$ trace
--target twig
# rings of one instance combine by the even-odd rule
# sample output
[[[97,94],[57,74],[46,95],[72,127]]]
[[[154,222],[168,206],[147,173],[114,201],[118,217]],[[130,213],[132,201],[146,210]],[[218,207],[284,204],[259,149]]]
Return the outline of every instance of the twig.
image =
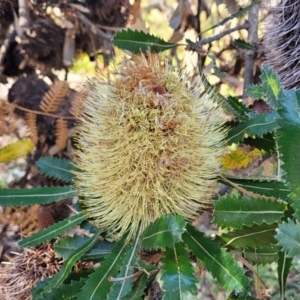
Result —
[[[39,115],[41,115],[55,118],[59,118],[67,120],[77,120],[77,118],[76,117],[66,116],[59,115],[48,113],[37,111],[25,108],[12,103],[11,105],[12,105],[16,108],[23,111],[33,113]]]
[[[249,27],[250,27],[248,22],[246,21],[244,24],[240,25],[225,31],[221,33],[216,35],[209,38],[201,39],[198,43],[200,46],[211,43],[212,42],[218,40],[226,35],[227,35],[233,32],[238,30],[247,29]]]
[[[101,30],[88,19],[85,15],[80,12],[77,12],[77,15],[80,20],[87,26],[88,26],[92,33],[95,33],[93,34],[98,35],[107,40],[111,41],[112,36],[111,35],[106,33]]]
[[[244,81],[243,103],[247,104],[247,96],[246,89],[249,85],[253,83],[254,64],[255,64],[256,51],[254,50],[247,50],[245,56],[245,62]],[[248,17],[249,21],[248,34],[248,43],[253,46],[255,46],[257,42],[258,38],[257,32],[258,28],[258,21],[259,5],[255,4],[249,12]],[[252,0],[252,4],[253,4],[257,1],[256,0]]]

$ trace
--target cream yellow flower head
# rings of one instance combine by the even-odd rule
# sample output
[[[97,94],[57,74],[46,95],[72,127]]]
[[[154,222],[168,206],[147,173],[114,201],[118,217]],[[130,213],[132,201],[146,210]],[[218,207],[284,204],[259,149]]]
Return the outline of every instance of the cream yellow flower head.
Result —
[[[178,214],[191,221],[197,215],[197,211],[210,205],[224,149],[225,130],[223,126],[226,118],[222,108],[208,96],[200,98],[199,87],[190,90],[182,78],[168,64],[157,55],[148,53],[147,55],[136,55],[131,59],[124,59],[119,70],[112,81],[96,79],[89,82],[78,127],[78,139],[79,149],[75,154],[75,163],[83,172],[77,173],[75,183],[83,202],[85,212],[94,222],[117,236],[129,231],[128,240],[134,236],[140,224],[142,230],[157,218],[168,213]]]

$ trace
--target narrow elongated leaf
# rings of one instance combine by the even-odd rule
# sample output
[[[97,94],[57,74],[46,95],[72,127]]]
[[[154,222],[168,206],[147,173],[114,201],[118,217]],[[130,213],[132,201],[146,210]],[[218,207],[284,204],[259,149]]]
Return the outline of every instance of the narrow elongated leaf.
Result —
[[[264,150],[268,153],[272,153],[271,154],[275,153],[276,146],[274,138],[272,133],[266,133],[268,134],[264,134],[263,137],[252,137],[248,136],[247,138],[244,138],[244,144],[249,145],[260,150]]]
[[[106,256],[110,254],[115,245],[115,243],[109,242],[105,240],[103,241],[99,241],[94,245],[92,249],[91,249],[84,255],[83,259],[86,260],[93,260],[106,257]]]
[[[125,237],[119,241],[113,249],[111,253],[105,259],[101,264],[102,265],[98,268],[90,275],[80,293],[78,293],[77,298],[79,300],[83,299],[88,300],[97,300],[105,297],[109,292],[113,282],[109,281],[109,277],[115,277],[118,275],[119,269],[130,248],[125,242]]]
[[[139,243],[140,241],[140,230],[139,230],[133,243],[131,248],[129,249],[128,253],[123,261],[123,264],[117,277],[118,278],[125,278],[122,280],[118,281],[113,284],[111,291],[108,295],[107,299],[110,300],[119,300],[121,299],[131,291],[132,275],[134,271],[134,265],[136,262],[138,251],[140,247]]]
[[[288,196],[290,192],[283,182],[273,181],[257,181],[253,180],[239,179],[228,177],[229,180],[238,186],[246,190],[255,193],[253,194],[257,194],[269,197],[274,197],[278,199],[287,200]]]
[[[296,223],[289,219],[288,218],[288,222],[279,225],[279,229],[277,235],[275,236],[283,250],[287,252],[287,257],[291,258],[298,259],[300,258],[300,224],[297,220]]]
[[[21,139],[4,147],[0,149],[0,163],[10,162],[28,154],[34,147],[35,146],[33,142],[29,139]]]
[[[288,258],[286,252],[278,251],[278,265],[277,270],[278,276],[278,280],[280,288],[281,299],[285,299],[284,298],[286,287],[287,276],[288,276],[290,269],[292,265],[292,258]]]
[[[182,242],[182,235],[185,230],[185,225],[186,227],[187,222],[183,220],[180,216],[176,216],[169,214],[161,217],[156,220],[147,227],[142,234],[141,238],[142,242],[142,248],[151,249],[166,249],[166,247],[172,248],[176,242]]]
[[[68,259],[73,253],[77,251],[77,249],[87,242],[90,238],[87,236],[81,236],[76,235],[72,236],[67,236],[59,238],[56,242],[54,248],[54,250],[57,255],[57,256],[62,257],[64,261]]]
[[[78,260],[95,244],[98,239],[101,232],[100,228],[99,230],[95,235],[91,237],[70,256],[64,263],[62,267],[58,273],[50,280],[49,284],[45,287],[44,292],[45,293],[49,292],[53,289],[55,289],[59,287],[63,284],[64,281],[72,270],[73,267]],[[88,299],[86,298],[81,298],[84,299]]]
[[[35,246],[50,240],[65,232],[79,224],[86,218],[84,214],[83,213],[79,213],[59,222],[37,233],[32,234],[30,237],[24,239],[19,242],[19,246],[22,247]]]
[[[59,201],[65,199],[74,197],[76,194],[76,190],[74,186],[65,186],[61,187],[47,187],[27,189],[0,189],[0,206],[17,206],[39,204],[46,204]]]
[[[239,141],[243,141],[245,132],[246,134],[261,137],[268,132],[272,132],[279,128],[276,120],[280,117],[276,111],[272,111],[264,114],[258,115],[240,124],[234,128],[229,131],[227,139],[229,144],[234,143],[238,143]]]
[[[161,52],[178,46],[176,43],[169,43],[160,38],[154,36],[146,33],[142,31],[134,31],[128,28],[128,29],[117,32],[116,33],[113,38],[113,44],[119,48],[124,50],[128,50],[134,53],[146,52],[148,49],[152,52]]]
[[[244,293],[250,291],[249,278],[244,275],[244,270],[238,266],[237,262],[233,259],[232,255],[228,253],[225,249],[220,247],[217,243],[211,240],[202,233],[197,231],[193,226],[187,225],[187,232],[183,234],[183,239],[187,246],[208,270],[212,275],[215,278],[220,282],[226,291],[235,291]]]
[[[246,14],[254,5],[258,5],[259,1],[255,1],[254,3],[244,8],[233,14],[229,17],[223,19],[222,21],[215,25],[207,29],[201,33],[201,35],[206,32],[215,28],[219,26],[221,26],[228,22],[228,21],[232,20],[236,18],[238,18]]]
[[[132,291],[122,298],[122,300],[133,300],[142,299],[142,298],[145,294],[145,290],[148,280],[148,278],[146,274],[144,272],[135,283],[133,286]]]
[[[286,171],[285,178],[288,182],[288,187],[291,191],[290,197],[292,201],[300,201],[300,187],[299,183],[300,177],[300,170],[298,166],[300,165],[300,139],[294,137],[300,136],[300,117],[299,113],[300,107],[300,90],[295,91],[283,91],[284,96],[279,103],[280,107],[281,108],[277,110],[281,117],[278,121],[280,127],[278,130],[279,135],[275,137],[278,144],[280,156],[280,160],[284,163],[283,164],[282,168]]]
[[[71,182],[74,176],[74,171],[79,172],[79,169],[74,166],[70,161],[53,157],[42,157],[37,161],[36,165],[40,173],[44,174],[48,177],[58,179],[65,182]]]
[[[235,38],[234,43],[238,48],[246,50],[253,50],[254,52],[255,48],[247,42],[243,40],[239,39],[236,39]]]
[[[249,262],[254,265],[261,265],[272,263],[277,260],[278,256],[278,246],[274,245],[265,246],[261,247],[260,245],[257,245],[257,248],[247,248],[243,250],[244,258]]]
[[[237,248],[255,248],[259,245],[261,247],[273,245],[277,245],[277,241],[275,238],[276,230],[278,226],[275,222],[274,224],[265,224],[259,225],[255,224],[250,227],[244,226],[242,229],[233,231],[222,235],[220,238],[223,242],[223,246]]]
[[[255,223],[260,224],[265,223],[270,224],[275,222],[279,222],[284,215],[284,211],[287,209],[287,205],[285,203],[277,201],[272,201],[261,198],[257,199],[258,198],[243,197],[243,196],[231,193],[219,198],[217,201],[214,201],[214,221],[218,226],[227,227],[238,229],[242,228],[244,225],[249,226]]]
[[[248,119],[248,118],[247,114],[250,113],[250,110],[241,102],[235,97],[229,96],[227,100],[229,104],[238,114],[236,114],[234,115],[240,119],[238,120],[244,121]]]
[[[178,299],[182,300],[189,299],[197,299],[197,289],[196,285],[197,281],[194,275],[194,271],[191,264],[188,254],[183,243],[178,243],[172,248],[167,248],[165,256],[163,260],[163,266],[162,268],[163,272],[162,281],[164,282],[162,288],[164,291],[163,300],[171,300]]]

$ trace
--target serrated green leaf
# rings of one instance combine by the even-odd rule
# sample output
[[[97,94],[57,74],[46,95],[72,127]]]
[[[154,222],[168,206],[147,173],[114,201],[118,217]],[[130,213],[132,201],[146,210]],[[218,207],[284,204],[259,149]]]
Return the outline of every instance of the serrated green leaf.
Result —
[[[300,258],[300,224],[297,220],[296,223],[289,219],[288,218],[288,222],[280,224],[279,227],[277,235],[275,236],[283,250],[287,252],[287,257],[291,258],[298,259]]]
[[[73,236],[67,236],[59,238],[56,242],[54,248],[54,250],[57,255],[57,256],[62,257],[64,261],[66,260],[80,247],[89,240],[89,236],[81,236],[75,235]]]
[[[65,182],[71,182],[74,176],[74,172],[79,172],[80,170],[73,165],[70,161],[53,157],[42,157],[37,161],[36,165],[40,173],[41,173],[50,178],[54,178]]]
[[[132,288],[132,291],[122,298],[122,300],[133,300],[142,299],[142,298],[145,294],[145,290],[148,280],[148,278],[146,274],[144,272],[137,280],[134,284]]]
[[[228,227],[238,229],[242,228],[244,226],[250,226],[255,223],[258,224],[266,223],[269,224],[280,221],[281,218],[284,217],[284,212],[287,208],[287,205],[283,202],[267,200],[262,198],[255,198],[247,197],[231,193],[219,198],[217,201],[214,201],[214,218],[213,222],[222,227]]]
[[[267,100],[268,104],[269,104],[275,109],[280,107],[279,102],[282,102],[283,90],[280,85],[280,83],[275,72],[273,72],[271,68],[265,65],[264,65],[262,69],[262,73],[260,77],[261,81],[262,81],[261,86],[264,90],[264,100]]]
[[[233,14],[229,17],[223,19],[222,21],[215,25],[211,27],[200,33],[200,35],[219,26],[221,26],[228,22],[228,21],[232,20],[236,18],[238,18],[244,15],[250,10],[251,10],[254,5],[258,5],[259,1],[255,1],[254,3],[244,8]]]
[[[105,240],[98,241],[95,245],[94,245],[92,249],[91,249],[84,255],[83,259],[86,260],[93,260],[106,257],[106,256],[110,254],[115,245],[115,243],[109,242]]]
[[[276,144],[272,133],[268,133],[264,135],[262,136],[264,137],[251,137],[249,136],[245,138],[244,139],[243,143],[247,145],[249,145],[260,150],[264,150],[268,153],[274,154],[276,148]]]
[[[253,194],[257,194],[269,197],[275,197],[276,199],[287,200],[290,193],[289,189],[287,188],[283,182],[273,181],[260,181],[243,179],[239,179],[228,177],[228,179],[236,185],[246,190],[255,193]],[[226,184],[228,184],[226,182],[221,179],[220,180],[220,181]]]
[[[117,277],[118,273],[124,259],[128,253],[130,247],[125,243],[126,235],[116,244],[112,251],[105,259],[101,264],[102,265],[98,268],[90,275],[80,293],[78,293],[77,298],[79,300],[83,299],[88,300],[97,300],[101,297],[106,299],[106,296],[109,292],[113,282],[109,281],[109,277]]]
[[[244,121],[248,119],[248,118],[247,114],[251,112],[250,111],[242,102],[240,102],[238,98],[231,96],[230,95],[227,99],[227,100],[229,104],[237,113],[234,114],[239,120]]]
[[[279,128],[278,123],[277,125],[277,120],[279,116],[276,111],[271,111],[264,114],[258,115],[238,125],[234,128],[229,131],[227,139],[229,144],[234,143],[238,143],[239,141],[243,141],[245,132],[246,134],[261,137],[268,132],[272,132]]]
[[[62,285],[64,281],[72,270],[73,267],[78,260],[95,244],[98,239],[101,232],[100,228],[99,231],[93,236],[88,239],[83,245],[78,248],[76,252],[72,252],[74,253],[66,260],[58,273],[52,277],[52,278],[49,282],[49,284],[45,287],[44,292],[45,293],[51,292],[52,290],[57,288],[61,286]],[[84,299],[88,299],[86,298],[81,298]]]
[[[161,279],[163,283],[162,289],[164,290],[163,300],[171,300],[178,299],[182,300],[189,299],[197,299],[197,289],[196,285],[197,281],[194,275],[194,271],[191,264],[188,254],[183,243],[178,243],[172,248],[167,248],[163,261],[163,265],[162,269],[163,273]]]
[[[179,46],[175,43],[171,43],[167,42],[162,39],[146,33],[142,31],[134,31],[128,28],[128,29],[117,32],[116,33],[113,38],[113,44],[121,49],[130,51],[134,53],[146,52],[148,49],[152,52],[161,52]]]
[[[73,281],[72,280],[70,284],[63,284],[58,288],[52,289],[50,293],[43,293],[33,294],[33,300],[51,300],[55,299],[60,300],[71,300],[76,299],[76,295],[80,290],[83,285],[84,285],[86,278],[81,278],[81,280],[77,281]]]
[[[227,73],[226,72],[222,72],[217,65],[216,61],[216,57],[213,55],[209,54],[207,55],[210,59],[211,58],[213,65],[214,75],[221,77],[226,77],[227,75]]]
[[[243,257],[249,262],[253,265],[262,265],[272,263],[277,260],[278,256],[278,246],[274,245],[264,246],[257,245],[257,248],[247,248],[243,250]]]
[[[246,50],[251,50],[255,51],[255,48],[247,42],[244,40],[239,39],[236,39],[235,38],[234,43],[238,48]]]
[[[252,97],[256,99],[265,99],[265,89],[260,85],[249,85],[246,89],[247,94]]]
[[[0,149],[0,163],[10,162],[28,154],[35,146],[33,142],[29,139],[21,139],[4,147]]]
[[[28,237],[20,241],[19,244],[20,247],[26,247],[31,246],[33,247],[57,237],[64,232],[65,232],[74,227],[78,224],[79,224],[87,217],[81,212],[77,214],[59,222],[37,233],[35,233]]]
[[[215,241],[213,241],[207,237],[205,237],[203,233],[196,231],[196,229],[190,225],[187,225],[187,232],[183,234],[183,239],[187,246],[193,253],[196,257],[219,282],[223,286],[226,291],[233,291],[240,292],[244,293],[249,291],[251,288],[249,284],[249,278],[244,275],[244,270],[238,266],[237,262],[233,259],[232,255],[228,253],[225,249],[220,247]]]
[[[223,247],[244,248],[255,248],[259,245],[260,247],[274,245],[278,243],[275,238],[276,230],[278,226],[275,222],[274,224],[265,224],[259,225],[255,224],[250,227],[245,226],[240,230],[235,230],[222,235],[220,238],[223,242]]]
[[[187,222],[183,220],[181,216],[176,216],[169,214],[161,217],[156,220],[147,227],[142,234],[141,239],[142,248],[149,249],[157,249],[159,248],[165,250],[167,247],[172,248],[176,242],[182,242],[182,235],[185,230],[185,225],[186,227]]]
[[[280,288],[281,299],[285,299],[284,298],[286,287],[286,283],[289,272],[292,265],[292,259],[287,257],[287,256],[286,252],[279,251],[278,254],[278,265],[277,270],[278,276],[278,280]]]
[[[138,251],[140,247],[139,242],[140,244],[140,228],[132,244],[132,246],[129,250],[128,253],[123,261],[123,263],[117,278],[124,278],[123,280],[115,282],[112,287],[110,292],[107,297],[108,300],[119,300],[121,299],[128,294],[131,290],[132,276],[131,278],[132,273],[133,275],[134,269],[133,267],[136,262]]]
[[[0,206],[17,206],[39,204],[47,204],[65,199],[74,197],[76,194],[76,190],[74,186],[64,186],[62,187],[47,187],[27,189],[0,189]]]

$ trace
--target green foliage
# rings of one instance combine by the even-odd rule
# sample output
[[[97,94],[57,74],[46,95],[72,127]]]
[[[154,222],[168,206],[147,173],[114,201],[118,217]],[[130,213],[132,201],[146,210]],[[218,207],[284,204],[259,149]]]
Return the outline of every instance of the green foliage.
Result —
[[[19,190],[15,189],[0,189],[0,206],[17,206],[39,204],[47,204],[65,199],[74,197],[76,195],[75,186],[64,186],[62,187],[55,187],[47,188],[49,187],[27,189],[23,189]]]
[[[245,41],[240,39],[236,39],[235,38],[234,43],[238,48],[246,50],[255,50],[255,48]]]
[[[182,241],[182,234],[184,233],[187,222],[183,220],[180,216],[174,216],[170,214],[158,219],[145,229],[141,236],[142,244],[141,243],[142,248],[151,249],[156,249],[160,248],[165,250],[167,246],[170,248],[174,247],[175,243]]]
[[[168,248],[166,252],[165,256],[163,260],[163,266],[162,270],[163,272],[162,281],[164,282],[162,287],[165,292],[163,298],[165,300],[169,300],[178,299],[182,300],[189,299],[197,299],[196,295],[197,291],[196,285],[197,281],[194,275],[194,271],[191,264],[188,254],[183,243],[176,243],[173,248]]]
[[[179,46],[175,43],[170,43],[166,42],[162,39],[146,33],[142,31],[134,31],[130,29],[126,29],[116,33],[113,39],[114,45],[121,49],[128,50],[135,53],[145,52],[149,50],[152,52],[161,52]]]
[[[268,264],[272,263],[278,259],[278,246],[274,245],[264,246],[257,245],[257,247],[255,248],[247,248],[243,249],[243,257],[249,262],[253,265],[261,265]]]
[[[226,249],[220,247],[217,243],[206,237],[205,237],[203,233],[196,231],[194,227],[187,225],[187,232],[183,235],[183,239],[187,246],[197,258],[211,273],[222,285],[226,291],[235,291],[243,293],[247,293],[250,289],[250,284],[249,286],[250,279],[244,275],[244,270],[238,266],[237,262],[233,259],[232,255],[226,252]]]
[[[55,238],[62,233],[76,226],[76,225],[81,223],[85,218],[84,214],[81,212],[77,214],[57,223],[37,233],[31,235],[31,236],[20,241],[19,244],[22,247],[35,246]]]
[[[277,267],[278,274],[278,278],[280,289],[280,293],[282,298],[284,298],[287,278],[288,275],[292,264],[292,259],[288,257],[286,252],[279,251],[278,254],[278,269]]]
[[[284,212],[287,208],[286,204],[278,201],[272,201],[261,198],[242,197],[241,195],[236,195],[234,192],[225,196],[219,198],[218,200],[214,202],[214,221],[218,226],[236,228],[234,229],[239,229],[244,226],[250,226],[255,223],[256,224],[260,224],[264,223],[271,224],[275,222],[279,222],[282,217],[284,216]]]
[[[74,176],[74,172],[79,172],[79,170],[73,165],[72,165],[70,161],[53,157],[42,157],[37,161],[36,165],[40,173],[44,174],[48,177],[61,180],[68,183],[71,182]]]

